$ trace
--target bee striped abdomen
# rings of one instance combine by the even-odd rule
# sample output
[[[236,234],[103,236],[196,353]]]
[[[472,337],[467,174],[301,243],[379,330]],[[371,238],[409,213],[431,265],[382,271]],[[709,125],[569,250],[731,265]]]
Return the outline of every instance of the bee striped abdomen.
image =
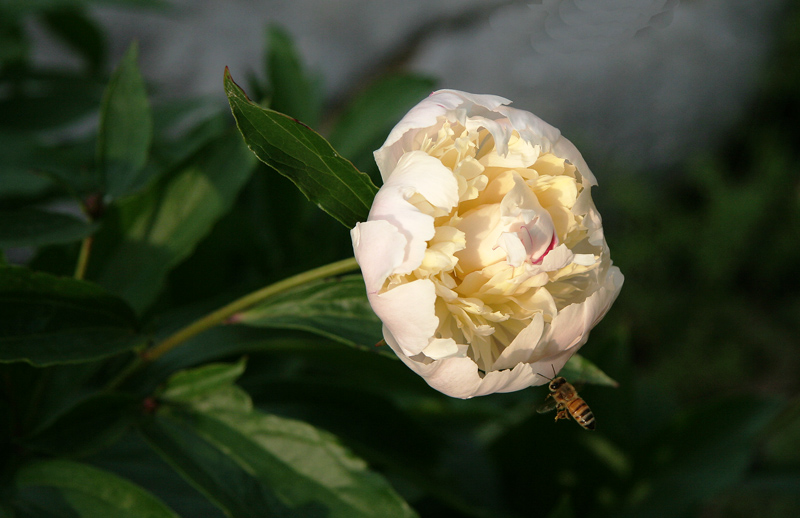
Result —
[[[596,425],[594,416],[589,407],[582,398],[576,397],[570,401],[567,406],[569,412],[580,425],[586,429],[590,430],[594,430]]]

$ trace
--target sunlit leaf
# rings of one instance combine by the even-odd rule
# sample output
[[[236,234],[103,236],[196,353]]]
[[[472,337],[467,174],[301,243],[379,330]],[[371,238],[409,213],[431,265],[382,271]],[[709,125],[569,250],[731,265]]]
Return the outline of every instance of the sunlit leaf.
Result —
[[[316,516],[321,513],[332,518],[415,516],[413,512],[380,476],[369,471],[365,463],[341,446],[334,437],[305,423],[263,413],[253,409],[249,398],[231,379],[241,367],[235,366],[226,371],[221,366],[210,369],[203,367],[173,376],[166,386],[164,394],[169,394],[176,382],[184,394],[196,394],[172,405],[166,398],[160,398],[162,405],[154,418],[143,426],[142,433],[163,457],[229,515],[235,517],[254,517],[267,515]],[[197,390],[187,388],[190,380],[201,387]],[[203,374],[213,379],[212,384],[203,380]],[[206,390],[211,386],[218,386],[217,392]]]
[[[88,361],[113,355],[130,349],[137,345],[135,316],[125,302],[92,283],[35,272],[19,267],[1,267],[0,273],[0,362],[25,361],[39,366],[60,363]]]
[[[109,472],[80,463],[64,460],[47,460],[33,462],[24,466],[17,473],[14,479],[14,485],[16,492],[14,501],[15,507],[36,516],[73,516],[79,518],[178,518],[176,514],[158,499],[138,486]]]
[[[351,345],[372,347],[382,339],[381,322],[372,310],[367,298],[363,279],[359,274],[333,280],[310,284],[270,298],[248,310],[238,314],[235,318],[235,322],[252,326],[303,330],[311,332]]]
[[[308,199],[351,229],[357,222],[365,220],[377,189],[366,174],[360,172],[346,159],[336,152],[326,140],[313,130],[291,117],[254,105],[234,82],[226,68],[224,81],[226,93],[237,125],[248,146],[261,161],[290,179]]]
[[[180,371],[170,378],[165,389],[158,397],[174,403],[189,403],[208,396],[231,385],[241,376],[245,369],[245,360],[233,364],[227,363],[218,363],[205,365],[197,368]]]

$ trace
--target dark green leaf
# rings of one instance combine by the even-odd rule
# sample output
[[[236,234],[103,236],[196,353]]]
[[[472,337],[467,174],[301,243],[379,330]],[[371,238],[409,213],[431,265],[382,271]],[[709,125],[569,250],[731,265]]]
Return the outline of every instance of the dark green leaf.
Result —
[[[255,160],[233,130],[211,142],[173,172],[155,182],[145,191],[119,202],[113,231],[98,234],[96,246],[103,249],[100,259],[89,265],[101,263],[100,267],[90,271],[90,275],[113,292],[123,297],[138,311],[143,311],[156,297],[168,272],[192,253],[197,244],[205,237],[219,218],[228,211],[254,168]]]
[[[39,73],[29,75],[22,81],[16,84],[12,94],[0,99],[0,126],[15,130],[38,130],[54,128],[73,121],[97,108],[102,95],[102,85],[93,79],[66,73]]]
[[[303,330],[322,335],[349,345],[374,347],[382,338],[381,323],[372,310],[367,298],[363,279],[359,274],[312,284],[272,297],[235,317],[236,322],[252,326]]]
[[[133,421],[139,407],[137,399],[127,395],[111,393],[99,393],[86,398],[64,411],[49,422],[43,425],[24,441],[26,447],[60,456],[79,457],[103,448],[118,438]]]
[[[615,387],[619,384],[607,375],[590,361],[580,355],[575,354],[558,374],[564,377],[572,383],[583,383],[612,386]],[[541,374],[549,375],[549,373],[543,373]]]
[[[575,515],[574,511],[571,505],[569,495],[564,495],[559,502],[559,504],[552,510],[548,516],[548,518],[573,518]]]
[[[106,194],[115,198],[129,194],[130,187],[136,183],[136,177],[146,162],[153,132],[153,124],[145,84],[136,64],[138,52],[138,45],[134,42],[127,51],[120,64],[113,74],[106,89],[101,106],[97,153],[100,170],[105,180]]]
[[[331,145],[343,155],[349,157],[356,166],[366,171],[377,169],[372,153],[382,145],[391,130],[408,110],[431,93],[435,86],[435,80],[428,78],[414,75],[398,74],[383,78],[371,85],[351,103],[337,121],[330,135]]]
[[[137,343],[135,332],[136,320],[132,311],[124,302],[92,283],[35,272],[19,267],[1,267],[0,275],[0,362],[26,361],[39,366],[62,363],[87,361],[110,356],[133,348]]]
[[[25,208],[16,210],[0,210],[0,248],[67,243],[80,240],[92,234],[98,226],[66,214],[50,212],[34,208]]]
[[[111,473],[84,464],[63,460],[45,460],[31,463],[23,467],[15,476],[14,485],[17,491],[15,505],[40,516],[45,513],[49,515],[64,516],[63,512],[68,511],[70,516],[81,518],[178,518],[176,514],[158,499],[138,486]]]
[[[269,486],[261,485],[254,476],[237,463],[235,459],[216,447],[188,426],[157,416],[142,428],[141,433],[154,450],[158,453],[177,471],[212,502],[224,511],[226,515],[234,518],[272,516],[292,516],[286,508],[282,506]]]
[[[95,466],[113,472],[129,480],[155,495],[182,517],[187,518],[224,518],[222,511],[191,485],[156,453],[138,431],[131,430],[120,439],[98,454],[86,460]]]
[[[315,127],[319,121],[322,105],[322,99],[320,90],[315,82],[305,72],[300,58],[288,33],[280,27],[274,25],[269,27],[267,35],[268,43],[267,66],[266,66],[269,83],[271,89],[270,108],[295,118],[311,127]]]
[[[160,454],[229,515],[235,517],[264,516],[317,516],[321,514],[332,517],[413,516],[413,511],[399,498],[382,478],[368,471],[365,463],[343,448],[334,437],[304,423],[256,412],[246,394],[232,384],[215,394],[201,391],[193,402],[185,401],[178,407],[163,406],[154,420],[144,426],[143,433]]]
[[[352,228],[357,222],[365,220],[377,189],[368,176],[360,172],[347,160],[338,154],[324,138],[298,121],[280,113],[262,108],[252,103],[245,94],[234,82],[226,68],[224,83],[231,109],[246,143],[259,159],[294,182],[307,198],[346,226]]]
[[[648,462],[639,467],[640,473],[634,472],[634,479],[647,490],[645,499],[623,516],[637,517],[683,516],[692,505],[712,496],[741,479],[750,464],[754,440],[765,426],[777,414],[778,406],[772,402],[746,397],[738,397],[720,401],[704,402],[689,411],[678,414],[655,441],[645,445],[641,454]]]
[[[105,63],[106,48],[104,35],[98,25],[81,10],[76,8],[63,8],[44,13],[43,19],[49,29],[77,52],[86,60],[90,70],[95,72],[100,71]]]

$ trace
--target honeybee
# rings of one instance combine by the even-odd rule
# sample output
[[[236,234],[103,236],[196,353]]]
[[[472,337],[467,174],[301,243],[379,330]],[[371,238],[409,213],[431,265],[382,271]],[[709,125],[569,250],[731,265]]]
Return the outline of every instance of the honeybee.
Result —
[[[538,414],[548,412],[554,409],[558,410],[554,420],[567,419],[571,415],[579,425],[588,430],[595,430],[596,426],[594,415],[588,405],[578,394],[575,388],[562,377],[549,378],[543,375],[541,375],[545,378],[550,380],[548,387],[550,391],[545,400],[537,409]]]

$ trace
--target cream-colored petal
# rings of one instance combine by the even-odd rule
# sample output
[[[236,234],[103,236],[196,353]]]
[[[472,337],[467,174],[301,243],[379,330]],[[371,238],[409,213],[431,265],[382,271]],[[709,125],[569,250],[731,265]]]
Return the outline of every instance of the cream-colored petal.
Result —
[[[392,273],[405,274],[410,273],[422,263],[428,241],[434,237],[435,232],[433,215],[427,214],[408,200],[419,194],[433,206],[449,210],[458,202],[458,186],[451,172],[436,159],[422,152],[417,151],[408,153],[401,158],[395,173],[378,192],[369,215],[369,221],[385,220],[393,224],[406,240],[404,258],[401,264],[396,266]],[[372,246],[362,237],[363,246]]]
[[[581,303],[572,304],[562,309],[551,322],[543,339],[552,355],[560,351],[565,351],[581,345],[587,341],[589,332],[604,316],[616,298],[623,284],[624,278],[617,267],[611,267],[603,286]]]
[[[521,332],[517,336],[512,342],[500,355],[492,367],[492,370],[508,369],[513,368],[516,364],[529,362],[537,347],[542,336],[544,328],[544,320],[541,312],[534,315],[529,325]]]
[[[361,268],[368,293],[377,293],[382,287],[387,277],[392,274],[402,263],[406,254],[407,239],[400,233],[399,228],[384,220],[375,220],[356,224],[351,233],[355,258]]]
[[[466,118],[482,113],[490,112],[503,104],[509,104],[510,100],[497,96],[472,94],[454,90],[440,90],[433,93],[410,110],[393,129],[380,149],[373,153],[384,181],[393,173],[396,164],[402,154],[411,149],[411,144],[418,130],[434,127],[445,120],[466,122]]]
[[[421,352],[428,346],[438,327],[439,321],[435,313],[435,288],[433,282],[425,279],[399,285],[385,292],[377,294],[368,294],[370,304],[377,315],[396,340],[399,347],[406,355],[412,356]]]

